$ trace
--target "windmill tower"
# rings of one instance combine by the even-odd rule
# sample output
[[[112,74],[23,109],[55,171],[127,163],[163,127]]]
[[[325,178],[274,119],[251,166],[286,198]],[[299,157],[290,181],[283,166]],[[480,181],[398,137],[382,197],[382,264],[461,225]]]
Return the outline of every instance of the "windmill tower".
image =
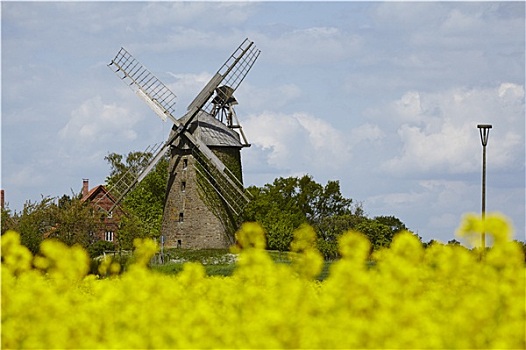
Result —
[[[122,47],[109,65],[152,109],[163,120],[171,119],[173,126],[167,141],[149,150],[153,155],[148,165],[136,173],[126,173],[109,191],[117,205],[131,189],[143,179],[168,152],[170,156],[169,177],[163,216],[162,234],[168,247],[198,248],[224,248],[234,243],[234,232],[237,227],[239,214],[250,199],[249,193],[243,188],[240,149],[249,146],[235,113],[234,107],[237,103],[234,93],[261,53],[250,40],[245,39],[188,106],[186,114],[179,118],[174,117],[176,96],[160,81],[143,66]]]

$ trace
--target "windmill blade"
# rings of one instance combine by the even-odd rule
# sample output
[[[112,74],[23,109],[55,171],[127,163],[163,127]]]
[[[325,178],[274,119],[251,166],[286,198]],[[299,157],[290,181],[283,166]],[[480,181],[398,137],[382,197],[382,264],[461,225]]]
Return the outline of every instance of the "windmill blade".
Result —
[[[164,122],[168,117],[173,121],[177,120],[174,116],[176,99],[176,95],[172,92],[158,79],[147,69],[143,66],[125,49],[121,48],[115,57],[108,66],[113,69],[114,73],[122,75],[121,79],[126,81],[138,95],[142,99],[150,106]]]
[[[202,164],[207,164],[207,168],[212,169],[209,173],[213,176],[214,181],[220,185],[224,192],[231,192],[236,193],[236,195],[247,203],[250,201],[250,200],[240,180],[234,175],[205,143],[198,138],[195,137],[184,128],[182,124],[178,122],[179,126],[176,132],[172,137],[173,140],[182,135],[187,139],[192,146],[192,151],[195,159],[202,159]]]
[[[216,192],[228,206],[236,215],[240,215],[244,207],[249,203],[253,196],[248,191],[244,189],[240,181],[230,172],[230,176],[238,182],[239,186],[237,187],[232,187],[218,171],[216,167],[209,163],[208,159],[194,149],[193,148],[192,154],[196,160],[194,167],[197,173],[201,175]]]
[[[165,143],[160,143],[153,146],[149,146],[143,153],[148,154],[148,153],[153,155],[146,166],[138,171],[130,169],[126,172],[111,186],[107,189],[107,193],[96,202],[98,202],[108,197],[112,200],[113,203],[111,207],[108,211],[110,212],[114,210],[129,192],[149,174],[166,153],[171,145],[167,142]]]
[[[251,68],[260,54],[260,50],[256,48],[253,42],[247,38],[241,44],[220,68],[212,78],[196,97],[188,107],[188,113],[193,114],[199,110],[203,110],[210,114],[213,107],[211,98],[216,91],[221,100],[226,101],[232,96]],[[221,86],[227,86],[227,89],[217,89]]]

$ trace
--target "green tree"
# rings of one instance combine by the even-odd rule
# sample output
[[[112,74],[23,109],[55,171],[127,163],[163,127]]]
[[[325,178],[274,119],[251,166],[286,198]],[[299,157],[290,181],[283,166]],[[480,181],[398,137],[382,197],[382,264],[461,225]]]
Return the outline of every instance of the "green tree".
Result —
[[[80,195],[73,198],[65,195],[58,200],[58,205],[53,207],[55,224],[52,230],[48,236],[56,238],[70,246],[78,244],[87,249],[94,240],[94,234],[100,224],[100,217],[94,209],[88,203],[80,201]]]
[[[121,227],[119,231],[119,243],[123,249],[129,249],[134,237],[159,237],[161,228],[165,196],[168,178],[168,168],[169,160],[167,156],[161,159],[150,173],[136,186],[126,195],[121,204],[121,206],[126,213],[126,217],[122,219]],[[115,184],[126,172],[130,171],[136,174],[147,165],[153,154],[146,152],[131,152],[125,157],[119,154],[113,153],[106,156],[105,159],[110,165],[110,175],[105,179],[108,186]]]
[[[376,250],[380,248],[389,246],[391,241],[394,236],[394,232],[389,226],[382,223],[374,219],[366,219],[356,226],[355,230],[362,233],[367,236],[371,243],[372,250]]]
[[[41,201],[32,202],[27,200],[21,212],[15,212],[9,222],[9,226],[6,228],[16,231],[20,233],[21,243],[27,247],[35,255],[39,250],[40,244],[46,236],[50,234],[56,225],[56,206],[51,198],[47,197],[42,197]]]
[[[253,196],[253,200],[246,206],[242,215],[242,221],[257,221],[262,225],[267,233],[267,249],[284,251],[288,249],[293,237],[292,236],[293,230],[306,220],[305,216],[301,211],[297,203],[293,197],[294,187],[291,180],[279,178],[272,185],[268,184],[261,188],[253,187],[247,188]]]
[[[107,155],[104,159],[110,164],[110,173],[106,179],[106,185],[111,186],[115,184],[125,173],[129,171],[134,174],[138,174],[140,170],[147,166],[149,161],[152,157],[152,153],[148,152],[144,152],[134,151],[135,152],[130,152],[124,157],[123,155],[116,153],[111,153]]]
[[[364,215],[360,205],[353,213],[323,217],[314,227],[317,233],[318,239],[318,248],[326,259],[333,259],[339,257],[338,246],[338,237],[347,231],[355,229],[360,223],[367,219]]]
[[[461,244],[458,240],[454,239],[450,240],[446,243],[449,245],[461,245]]]
[[[118,248],[122,250],[131,250],[133,247],[133,240],[136,238],[141,238],[152,237],[149,230],[147,226],[138,216],[134,215],[126,215],[121,218],[121,221],[119,226],[118,237]]]
[[[399,219],[394,216],[375,216],[374,220],[389,227],[394,234],[399,233],[399,232],[408,230],[408,229],[404,223]]]
[[[378,216],[371,219],[367,218],[359,223],[355,228],[355,230],[365,234],[369,239],[374,250],[384,247],[388,247],[396,234],[402,231],[406,231],[408,230],[405,224],[399,219],[393,216]]]
[[[273,250],[284,251],[288,250],[293,239],[293,231],[297,228],[296,223],[299,222],[297,215],[293,212],[281,211],[278,207],[274,207],[269,211],[269,215],[265,222],[267,234],[267,248]]]
[[[524,254],[525,261],[526,263],[526,242],[517,240],[514,240],[512,241],[519,245],[522,249]]]
[[[1,234],[4,234],[6,231],[11,230],[16,230],[16,222],[14,217],[13,214],[10,209],[6,206],[7,207],[1,208],[1,214],[0,218],[1,222],[0,224]]]
[[[287,250],[292,240],[292,232],[302,224],[307,223],[314,227],[324,242],[320,242],[324,246],[335,245],[331,250],[336,250],[336,235],[333,225],[344,221],[348,219],[353,222],[355,215],[362,216],[363,212],[360,205],[354,205],[353,201],[344,197],[341,193],[339,181],[330,181],[324,186],[315,182],[309,174],[301,177],[276,178],[272,184],[267,184],[260,188],[256,187],[248,188],[254,198],[246,207],[242,216],[243,221],[257,221],[264,227],[267,233],[267,244],[269,249]],[[322,243],[331,241],[335,242],[324,244]]]
[[[51,238],[57,239],[68,245],[78,244],[85,248],[89,247],[93,240],[93,234],[100,223],[100,219],[94,212],[92,208],[87,203],[81,202],[80,195],[72,197],[65,195],[58,200],[48,197],[43,197],[41,201],[33,202],[29,201],[24,204],[24,209],[20,212],[15,212],[12,216],[7,210],[3,211],[3,222],[2,233],[9,229],[14,230],[20,233],[22,244],[29,248],[34,255],[39,251],[39,246],[44,239]],[[4,214],[7,214],[5,219]]]

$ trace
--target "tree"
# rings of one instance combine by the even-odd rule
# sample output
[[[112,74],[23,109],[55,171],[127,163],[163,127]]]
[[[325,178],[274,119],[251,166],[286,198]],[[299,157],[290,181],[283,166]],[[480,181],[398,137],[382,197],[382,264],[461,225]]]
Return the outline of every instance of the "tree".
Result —
[[[265,224],[267,233],[267,248],[271,250],[285,251],[288,250],[293,239],[293,231],[297,228],[296,224],[299,222],[297,214],[293,212],[281,211],[278,207],[273,207],[269,212]]]
[[[110,173],[106,180],[106,185],[111,186],[120,179],[122,175],[129,171],[134,174],[138,174],[140,170],[147,166],[149,161],[152,157],[152,153],[148,152],[142,152],[137,151],[128,153],[128,154],[123,162],[123,155],[115,153],[111,153],[107,155],[104,159],[110,164]]]
[[[247,188],[253,196],[253,200],[246,206],[242,214],[242,221],[256,221],[260,223],[267,233],[267,245],[268,249],[284,251],[288,249],[292,238],[292,234],[293,230],[306,220],[299,207],[297,202],[293,198],[295,191],[293,181],[289,179],[283,179],[281,178],[274,181],[273,185],[267,184],[263,188],[251,187]]]
[[[391,227],[380,222],[375,219],[366,219],[356,226],[355,230],[362,233],[367,236],[371,244],[372,249],[376,250],[380,248],[389,246],[389,245],[393,238],[395,233],[391,228]]]
[[[100,223],[100,218],[89,204],[80,200],[80,195],[73,198],[65,195],[58,200],[58,205],[53,207],[55,224],[53,228],[49,233],[48,237],[54,237],[60,240],[70,246],[78,244],[85,248],[95,241],[94,235]]]
[[[320,251],[326,259],[333,259],[339,257],[338,246],[338,237],[347,231],[355,229],[360,223],[368,219],[363,215],[363,211],[360,207],[352,213],[346,214],[323,217],[315,227],[318,238],[318,247]]]
[[[6,206],[6,207],[1,208],[1,214],[0,219],[1,221],[0,226],[2,236],[6,231],[11,230],[16,230],[16,222],[10,209]]]
[[[123,220],[121,229],[119,231],[119,244],[127,249],[135,237],[159,237],[162,223],[165,196],[168,178],[168,157],[163,157],[149,174],[132,190],[128,193],[120,205],[128,215]],[[131,152],[125,157],[119,154],[113,153],[106,156],[105,159],[110,165],[110,175],[105,179],[108,186],[115,184],[126,172],[130,171],[136,174],[147,165],[153,154],[148,152]]]
[[[522,248],[525,260],[526,263],[526,242],[517,240],[513,240],[513,242],[514,242]]]
[[[450,240],[446,243],[449,245],[461,245],[461,244],[458,240],[454,239]]]
[[[292,240],[292,232],[302,224],[307,223],[314,227],[325,242],[334,241],[332,251],[336,249],[336,234],[331,225],[336,224],[347,227],[343,222],[348,220],[352,223],[356,216],[363,216],[363,211],[360,205],[354,205],[352,199],[345,198],[340,191],[339,181],[328,181],[325,187],[317,183],[308,174],[300,177],[276,178],[272,184],[266,184],[262,188],[252,187],[248,188],[254,198],[246,207],[242,216],[243,221],[257,221],[264,227],[267,233],[268,249],[287,250]]]
[[[394,216],[375,216],[374,220],[389,227],[394,234],[399,233],[399,232],[408,230],[408,229],[404,223],[399,219]]]
[[[405,224],[399,219],[393,216],[378,216],[371,219],[366,219],[359,223],[355,228],[355,230],[365,234],[369,239],[374,250],[384,247],[388,247],[395,235],[403,231],[407,231],[408,230]],[[416,234],[416,236],[421,240]]]
[[[38,253],[40,244],[43,240],[46,234],[50,232],[56,225],[54,204],[52,199],[48,197],[42,197],[40,202],[35,202],[27,201],[24,206],[21,212],[16,212],[6,221],[7,227],[2,226],[2,233],[8,230],[13,230],[20,233],[21,243],[29,249],[34,254]]]

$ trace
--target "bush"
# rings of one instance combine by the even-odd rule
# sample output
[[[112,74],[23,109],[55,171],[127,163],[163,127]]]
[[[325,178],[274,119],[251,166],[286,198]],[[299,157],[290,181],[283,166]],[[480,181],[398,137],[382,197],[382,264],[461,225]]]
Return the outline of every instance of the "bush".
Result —
[[[87,249],[87,251],[90,257],[93,258],[97,257],[101,255],[106,251],[111,251],[115,250],[115,245],[111,242],[106,241],[102,240],[99,240],[94,243],[89,245]]]

